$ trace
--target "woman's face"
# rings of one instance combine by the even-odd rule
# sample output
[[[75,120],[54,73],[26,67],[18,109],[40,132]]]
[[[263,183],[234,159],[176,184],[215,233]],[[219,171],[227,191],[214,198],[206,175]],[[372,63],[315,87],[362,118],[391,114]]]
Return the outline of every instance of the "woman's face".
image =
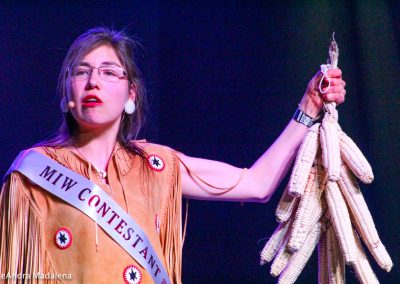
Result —
[[[72,114],[80,126],[81,130],[87,131],[104,128],[114,127],[118,129],[126,101],[130,98],[134,101],[135,95],[133,88],[130,88],[128,80],[123,76],[116,78],[114,74],[111,82],[109,81],[111,72],[108,70],[116,70],[122,73],[123,69],[122,65],[116,53],[113,48],[107,45],[103,45],[89,52],[72,72],[71,82],[72,98],[76,106],[70,110]],[[99,70],[96,68],[104,66],[104,69],[101,69],[102,77],[99,76]]]

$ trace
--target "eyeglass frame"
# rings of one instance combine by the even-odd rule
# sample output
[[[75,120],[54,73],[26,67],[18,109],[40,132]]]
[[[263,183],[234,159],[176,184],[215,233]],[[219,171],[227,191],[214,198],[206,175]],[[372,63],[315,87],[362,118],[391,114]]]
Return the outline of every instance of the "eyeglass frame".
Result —
[[[71,79],[76,80],[82,81],[87,80],[92,76],[94,68],[95,69],[97,69],[99,78],[100,78],[104,81],[113,83],[117,83],[120,81],[119,80],[126,79],[129,81],[126,71],[121,67],[117,65],[113,64],[102,65],[97,67],[92,66],[84,64],[80,64],[82,65],[78,65],[78,67],[85,67],[89,69],[90,70],[90,74],[88,74],[88,77],[84,78],[78,78],[75,76],[74,76],[72,72],[70,74],[70,68],[67,69],[67,74]],[[100,70],[101,69],[106,67],[108,67],[120,69],[122,72],[122,76],[116,76],[116,79],[117,77],[118,81],[113,81],[107,80],[103,78],[103,74],[102,76]],[[76,66],[74,69],[77,68]]]

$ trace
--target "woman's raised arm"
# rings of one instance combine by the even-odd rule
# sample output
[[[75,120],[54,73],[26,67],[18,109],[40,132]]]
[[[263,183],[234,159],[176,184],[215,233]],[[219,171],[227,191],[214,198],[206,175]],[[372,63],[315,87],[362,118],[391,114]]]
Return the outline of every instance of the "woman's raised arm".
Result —
[[[282,180],[285,177],[293,162],[300,144],[308,130],[308,127],[292,119],[280,135],[261,157],[247,170],[235,167],[228,164],[216,161],[190,157],[180,153],[178,155],[181,161],[182,190],[185,197],[197,199],[215,200],[259,202],[267,202],[275,191]],[[299,105],[302,110],[311,117],[317,117],[323,108],[323,102],[334,102],[338,104],[344,102],[345,92],[345,83],[342,79],[342,74],[340,69],[330,69],[324,79],[323,87],[326,88],[328,79],[330,82],[330,86],[324,94],[319,93],[319,83],[322,77],[319,71],[310,81],[306,91]]]

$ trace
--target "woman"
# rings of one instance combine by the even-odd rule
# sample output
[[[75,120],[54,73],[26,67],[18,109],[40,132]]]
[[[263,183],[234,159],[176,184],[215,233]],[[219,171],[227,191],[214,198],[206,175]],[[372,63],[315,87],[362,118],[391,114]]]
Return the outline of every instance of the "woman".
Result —
[[[103,28],[95,28],[80,36],[70,47],[60,72],[59,85],[64,121],[55,137],[32,149],[42,154],[39,158],[46,162],[48,157],[74,172],[73,176],[67,177],[48,166],[40,173],[39,177],[72,194],[80,176],[93,183],[92,187],[83,187],[77,191],[76,200],[87,207],[88,212],[78,210],[78,205],[64,201],[60,196],[51,194],[39,183],[21,172],[15,171],[7,177],[1,193],[1,212],[0,273],[23,273],[32,277],[36,273],[47,273],[47,282],[60,282],[71,277],[75,283],[111,283],[124,281],[128,283],[181,283],[181,196],[198,199],[265,202],[269,200],[290,167],[300,143],[307,132],[310,122],[320,114],[324,102],[343,103],[345,95],[345,85],[339,69],[330,69],[324,80],[330,80],[329,91],[321,95],[317,89],[322,76],[319,72],[312,78],[300,103],[296,118],[290,121],[280,136],[266,152],[248,169],[242,169],[220,162],[190,157],[166,147],[141,141],[134,141],[143,123],[146,104],[139,72],[133,60],[133,41],[121,33]],[[130,217],[122,217],[104,201],[109,197]],[[104,191],[101,196],[93,193],[98,186]],[[96,219],[106,218],[107,214],[111,214],[103,223]],[[132,218],[138,224],[129,223],[128,218]],[[127,242],[130,247],[124,248],[123,242]],[[297,119],[301,116],[309,119]],[[129,254],[134,250],[136,255]]]

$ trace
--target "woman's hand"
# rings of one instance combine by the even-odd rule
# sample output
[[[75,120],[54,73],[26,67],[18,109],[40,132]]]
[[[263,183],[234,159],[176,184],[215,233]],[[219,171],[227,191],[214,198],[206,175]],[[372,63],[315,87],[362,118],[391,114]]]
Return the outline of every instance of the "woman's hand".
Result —
[[[323,76],[322,72],[320,71],[311,79],[308,85],[305,93],[303,97],[300,102],[300,107],[305,113],[314,118],[318,117],[323,107],[323,103],[331,102],[335,102],[336,104],[340,104],[344,102],[346,92],[345,87],[346,83],[342,79],[342,74],[341,70],[337,68],[332,68],[334,69],[329,69],[324,77],[322,84],[322,90],[325,93],[321,93],[319,89],[321,79]],[[330,86],[328,89],[329,83],[330,81]]]

